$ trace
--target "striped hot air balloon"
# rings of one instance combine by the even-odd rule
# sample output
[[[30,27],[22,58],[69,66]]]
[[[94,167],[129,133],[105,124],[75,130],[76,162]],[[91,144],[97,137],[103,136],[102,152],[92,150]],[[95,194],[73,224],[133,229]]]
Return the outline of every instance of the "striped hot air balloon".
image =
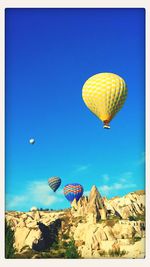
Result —
[[[48,179],[48,183],[50,187],[54,192],[58,189],[61,184],[61,179],[59,177],[55,176],[53,177],[52,177]]]
[[[100,73],[91,77],[87,80],[83,86],[82,91],[82,96],[84,101],[86,105],[104,124],[104,128],[108,129],[110,128],[109,123],[123,106],[127,96],[127,86],[124,80],[119,76],[115,74],[111,73]]]
[[[73,183],[71,184],[67,184],[64,188],[64,194],[68,201],[72,202],[75,198],[77,201],[82,197],[83,193],[83,189],[82,185],[81,185],[77,183]]]

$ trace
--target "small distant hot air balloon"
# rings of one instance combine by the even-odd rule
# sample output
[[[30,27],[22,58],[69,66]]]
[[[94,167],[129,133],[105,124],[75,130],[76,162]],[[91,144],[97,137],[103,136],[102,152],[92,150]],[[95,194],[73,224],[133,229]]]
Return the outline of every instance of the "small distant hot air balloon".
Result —
[[[35,143],[35,139],[31,138],[29,141],[29,143],[33,145]]]
[[[87,80],[83,86],[82,91],[82,96],[84,101],[86,105],[104,124],[103,128],[109,129],[110,128],[109,124],[110,122],[116,114],[122,107],[126,99],[127,95],[127,87],[125,81],[119,76],[115,74],[111,73],[100,73],[91,77]]]
[[[54,192],[58,189],[61,184],[61,179],[59,177],[55,176],[53,177],[52,177],[48,179],[48,183],[50,187]]]
[[[64,194],[68,201],[72,202],[75,198],[77,201],[82,197],[83,193],[83,189],[82,185],[81,185],[77,183],[73,183],[71,184],[67,184],[64,188]]]

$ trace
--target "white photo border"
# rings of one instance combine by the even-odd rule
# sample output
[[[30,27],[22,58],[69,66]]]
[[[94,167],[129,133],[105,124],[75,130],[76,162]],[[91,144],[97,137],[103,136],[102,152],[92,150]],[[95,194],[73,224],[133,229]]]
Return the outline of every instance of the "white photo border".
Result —
[[[150,49],[148,50],[150,46],[150,0],[76,0],[4,0],[0,2],[0,265],[5,267],[10,266],[20,267],[21,264],[24,267],[28,264],[28,266],[36,267],[40,266],[49,267],[50,265],[53,267],[62,265],[66,267],[71,265],[73,267],[78,265],[81,266],[91,266],[120,267],[128,267],[133,266],[141,267],[141,263],[145,266],[150,266],[150,205],[149,201],[150,195],[150,128],[150,59]],[[146,47],[145,54],[146,52],[145,65],[146,88],[145,101],[146,106],[145,109],[145,126],[146,156],[146,181],[145,185],[146,193],[146,259],[35,259],[5,259],[5,231],[4,227],[5,215],[5,9],[7,8],[145,8],[146,22]]]

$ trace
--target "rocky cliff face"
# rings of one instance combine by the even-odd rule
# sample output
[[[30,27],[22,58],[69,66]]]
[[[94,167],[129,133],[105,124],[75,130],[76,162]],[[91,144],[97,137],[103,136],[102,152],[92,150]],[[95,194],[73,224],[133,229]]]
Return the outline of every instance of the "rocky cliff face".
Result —
[[[144,191],[140,190],[140,191],[130,193],[125,196],[120,198],[118,197],[108,200],[105,197],[104,201],[107,212],[113,214],[119,214],[121,219],[127,219],[131,216],[136,216],[143,215],[145,212],[145,196]]]
[[[99,192],[96,187],[97,186],[93,186],[90,193],[89,197],[82,197],[77,203],[76,200],[73,201],[71,207],[72,205],[72,212],[73,216],[81,216],[86,217],[86,219],[91,221],[91,223],[95,223],[99,221],[100,220],[105,220],[106,218],[107,211],[104,205],[104,202]]]
[[[103,220],[112,216],[116,216],[120,218],[121,219],[127,219],[131,217],[129,216],[136,216],[143,215],[145,212],[145,196],[144,191],[140,190],[140,191],[130,193],[125,196],[121,197],[115,197],[109,200],[106,197],[102,198],[99,192],[96,187],[97,186],[93,186],[90,193],[89,197],[85,197],[83,196],[77,203],[75,199],[72,203],[72,212],[74,216],[87,216],[92,217],[92,215],[94,216],[93,221],[93,223],[99,221],[100,219]]]
[[[78,202],[74,201],[72,204],[72,208],[67,210],[46,212],[42,211],[22,212],[6,212],[6,220],[11,226],[15,233],[15,243],[14,245],[18,253],[22,253],[27,247],[35,251],[42,251],[46,249],[50,249],[50,246],[58,240],[65,240],[67,243],[72,236],[82,258],[91,258],[110,257],[116,253],[116,251],[124,251],[121,256],[128,258],[143,258],[144,256],[145,225],[144,221],[145,205],[145,198],[144,191],[139,191],[131,193],[121,198],[117,197],[109,200],[102,197],[95,186],[93,186],[90,193],[89,197],[82,197]]]

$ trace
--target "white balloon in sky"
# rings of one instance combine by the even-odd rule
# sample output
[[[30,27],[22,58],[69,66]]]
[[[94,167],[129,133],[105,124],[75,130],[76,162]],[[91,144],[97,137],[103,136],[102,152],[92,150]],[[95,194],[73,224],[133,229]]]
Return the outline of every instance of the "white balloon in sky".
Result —
[[[30,144],[34,144],[35,143],[35,139],[31,138],[29,141]]]

